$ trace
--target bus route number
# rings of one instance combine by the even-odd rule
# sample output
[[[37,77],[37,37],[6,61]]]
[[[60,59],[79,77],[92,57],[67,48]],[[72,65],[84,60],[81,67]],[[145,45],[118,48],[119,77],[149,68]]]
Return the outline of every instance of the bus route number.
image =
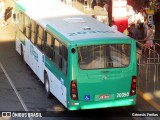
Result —
[[[125,92],[123,93],[117,93],[116,97],[118,98],[127,97],[129,96],[129,92]]]

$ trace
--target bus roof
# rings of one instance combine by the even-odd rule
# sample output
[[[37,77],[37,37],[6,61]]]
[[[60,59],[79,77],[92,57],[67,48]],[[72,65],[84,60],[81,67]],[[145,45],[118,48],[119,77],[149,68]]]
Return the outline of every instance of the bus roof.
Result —
[[[97,20],[83,13],[72,7],[70,7],[63,3],[59,0],[18,0],[17,2],[16,0],[16,5],[32,19],[42,26],[47,29],[49,29],[53,32],[55,32],[68,40],[68,42],[77,42],[82,40],[97,39],[101,38],[105,39],[112,38],[121,38],[125,39],[129,37],[127,37],[121,33],[102,23],[97,21]]]

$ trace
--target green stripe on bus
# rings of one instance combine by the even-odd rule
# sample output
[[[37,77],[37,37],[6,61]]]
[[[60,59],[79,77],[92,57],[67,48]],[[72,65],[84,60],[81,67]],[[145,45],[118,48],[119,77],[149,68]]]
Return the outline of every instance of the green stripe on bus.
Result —
[[[16,7],[17,8],[18,8],[24,12],[26,12],[26,10],[21,4],[20,6],[17,2]]]

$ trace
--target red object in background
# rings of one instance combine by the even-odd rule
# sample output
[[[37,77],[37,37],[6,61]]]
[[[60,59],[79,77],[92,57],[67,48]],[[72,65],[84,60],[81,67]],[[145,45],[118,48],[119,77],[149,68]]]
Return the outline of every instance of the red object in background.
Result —
[[[118,30],[118,31],[123,32],[128,26],[127,10],[127,0],[112,0],[112,19],[114,22],[116,26],[117,24]]]
[[[123,32],[128,26],[128,18],[126,17],[113,17],[112,19],[117,27],[118,27],[118,31]]]

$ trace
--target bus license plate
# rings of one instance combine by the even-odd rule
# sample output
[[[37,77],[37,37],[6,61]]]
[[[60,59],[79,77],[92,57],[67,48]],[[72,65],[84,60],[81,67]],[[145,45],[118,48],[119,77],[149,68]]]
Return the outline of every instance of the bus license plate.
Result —
[[[109,95],[99,95],[99,99],[108,99],[109,97]]]
[[[113,100],[115,95],[113,94],[102,94],[100,95],[95,95],[95,101],[108,100]]]

